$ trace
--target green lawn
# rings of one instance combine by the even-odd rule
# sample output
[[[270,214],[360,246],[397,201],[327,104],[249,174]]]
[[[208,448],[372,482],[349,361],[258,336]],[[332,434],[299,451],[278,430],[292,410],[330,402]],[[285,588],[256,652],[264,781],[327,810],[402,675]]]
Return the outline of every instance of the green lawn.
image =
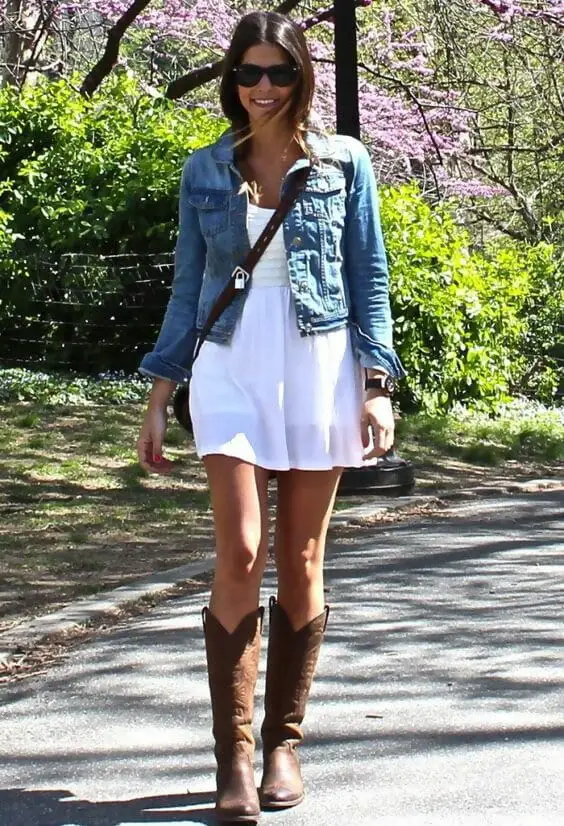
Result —
[[[167,455],[178,463],[174,474],[168,477],[146,476],[137,463],[134,447],[143,410],[139,404],[118,406],[102,405],[54,408],[27,403],[0,405],[0,436],[3,446],[0,464],[0,590],[3,616],[24,613],[27,606],[54,605],[75,595],[89,593],[159,569],[180,565],[209,548],[211,523],[208,494],[204,476],[190,443],[186,442],[179,428],[173,425],[168,435]]]
[[[517,461],[523,464],[545,462],[558,464],[564,460],[564,408],[546,408],[542,405],[527,401],[514,401],[500,409],[496,416],[460,409],[442,416],[432,416],[421,414],[407,416],[399,422],[398,437],[405,449],[405,453],[418,461],[426,460],[435,453],[456,458],[465,462],[496,466],[510,460]]]
[[[212,549],[212,527],[208,494],[203,471],[192,446],[173,420],[168,431],[166,454],[177,462],[174,473],[166,477],[146,476],[136,462],[135,443],[143,412],[143,404],[48,404],[27,401],[0,404],[0,515],[0,630],[30,612],[52,609],[74,597],[114,586],[155,571],[180,565]],[[492,418],[462,411],[455,415],[431,418],[421,414],[406,417],[398,423],[399,454],[416,462],[417,490],[438,492],[458,487],[552,474],[564,474],[564,418],[562,409],[549,411],[530,405],[511,405],[500,417]],[[359,497],[337,500],[338,509],[362,501]]]

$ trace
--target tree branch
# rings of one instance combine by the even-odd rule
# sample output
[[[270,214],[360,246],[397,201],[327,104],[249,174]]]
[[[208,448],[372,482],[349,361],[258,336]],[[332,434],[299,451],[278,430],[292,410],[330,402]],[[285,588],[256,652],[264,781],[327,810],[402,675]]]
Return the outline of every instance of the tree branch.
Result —
[[[529,9],[521,6],[517,9],[511,4],[502,0],[479,0],[481,4],[486,6],[497,15],[501,16],[505,14],[514,14],[517,16],[522,16],[527,18],[536,19],[553,24],[559,27],[564,27],[564,20],[562,19],[561,10],[557,9],[553,11],[547,8]]]
[[[504,188],[513,198],[517,208],[517,212],[521,217],[530,232],[530,237],[536,240],[535,242],[544,238],[542,228],[532,210],[531,206],[526,197],[518,188],[514,182],[505,180],[498,175],[486,169],[480,164],[474,160],[467,160],[468,166],[492,182]]]
[[[126,31],[152,0],[135,0],[132,4],[116,22],[109,31],[104,53],[85,78],[80,89],[82,95],[91,96],[98,88],[106,77],[110,74],[118,59],[121,41]]]
[[[223,61],[219,60],[193,70],[185,75],[176,79],[169,84],[165,93],[165,97],[171,99],[177,99],[221,75]],[[304,20],[301,26],[304,31],[322,22],[331,20],[334,14],[334,6]],[[286,0],[277,6],[276,11],[283,14],[287,14],[299,5],[302,0]],[[354,0],[357,7],[364,5],[363,0]]]
[[[410,99],[416,106],[422,119],[426,131],[432,143],[436,153],[439,164],[444,165],[442,153],[427,119],[423,106],[408,84],[398,78],[386,75],[371,68],[363,63],[359,63],[359,67],[363,69],[370,74],[381,79],[395,84],[401,88],[407,94]]]
[[[511,227],[485,209],[473,207],[473,212],[476,216],[478,222],[489,224],[502,233],[518,241],[531,243],[531,236],[521,230],[516,229]],[[533,239],[535,242],[539,239],[534,235]]]

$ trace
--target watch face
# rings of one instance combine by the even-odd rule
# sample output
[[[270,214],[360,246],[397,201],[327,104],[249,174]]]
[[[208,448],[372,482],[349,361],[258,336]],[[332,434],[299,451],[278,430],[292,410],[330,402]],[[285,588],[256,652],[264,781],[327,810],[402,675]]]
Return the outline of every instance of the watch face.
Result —
[[[395,383],[392,377],[388,375],[385,379],[384,384],[385,390],[391,394],[394,392],[395,388]]]

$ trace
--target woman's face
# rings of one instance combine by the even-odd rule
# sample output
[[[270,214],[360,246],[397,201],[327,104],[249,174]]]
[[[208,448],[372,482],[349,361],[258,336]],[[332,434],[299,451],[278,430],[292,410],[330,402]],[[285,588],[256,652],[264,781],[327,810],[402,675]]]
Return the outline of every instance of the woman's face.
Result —
[[[238,83],[237,88],[241,104],[248,113],[250,122],[257,121],[266,115],[271,116],[280,110],[292,98],[298,76],[292,77],[291,85],[275,85],[266,74],[262,75],[252,87],[244,86]],[[239,65],[246,66],[256,66],[264,68],[284,65],[289,67],[290,63],[288,55],[280,46],[264,43],[253,46],[246,51]],[[284,83],[288,80],[283,77]]]

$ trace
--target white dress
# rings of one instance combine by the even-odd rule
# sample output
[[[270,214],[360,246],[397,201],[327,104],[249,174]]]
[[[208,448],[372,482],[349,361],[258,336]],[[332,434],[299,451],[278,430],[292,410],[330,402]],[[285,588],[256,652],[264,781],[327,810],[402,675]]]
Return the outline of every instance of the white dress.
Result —
[[[200,457],[210,454],[225,454],[271,470],[324,470],[339,466],[356,467],[363,465],[360,420],[362,400],[361,372],[353,353],[348,328],[343,328],[305,337],[300,336],[290,289],[282,226],[276,234],[254,270],[248,296],[229,345],[205,341],[194,364],[190,390],[190,405],[196,449]],[[248,240],[254,244],[274,211],[248,204]]]

